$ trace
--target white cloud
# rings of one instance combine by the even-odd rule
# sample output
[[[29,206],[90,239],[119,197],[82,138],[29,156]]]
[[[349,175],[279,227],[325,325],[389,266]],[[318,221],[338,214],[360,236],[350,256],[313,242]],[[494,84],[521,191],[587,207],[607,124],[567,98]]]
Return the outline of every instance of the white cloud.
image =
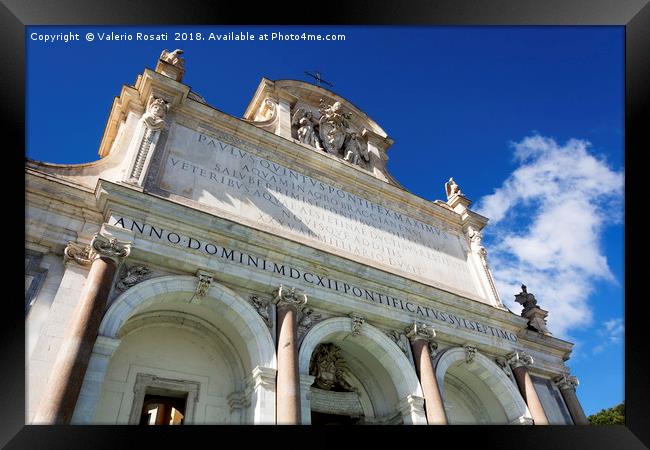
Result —
[[[483,197],[478,203],[477,212],[491,219],[484,232],[492,270],[504,303],[514,311],[521,311],[521,306],[514,302],[514,294],[520,292],[520,283],[525,283],[536,296],[541,307],[549,310],[548,325],[554,335],[566,338],[572,328],[589,325],[593,319],[588,300],[597,280],[615,281],[601,246],[601,236],[605,224],[622,222],[624,173],[611,168],[607,161],[590,153],[590,142],[572,139],[561,145],[551,138],[534,135],[513,144],[515,162],[518,166],[494,193]]]
[[[593,349],[593,354],[601,353],[607,346],[620,343],[622,340],[624,333],[624,324],[622,318],[614,318],[603,322],[602,328],[598,330],[598,334],[601,338],[601,343],[595,346]]]

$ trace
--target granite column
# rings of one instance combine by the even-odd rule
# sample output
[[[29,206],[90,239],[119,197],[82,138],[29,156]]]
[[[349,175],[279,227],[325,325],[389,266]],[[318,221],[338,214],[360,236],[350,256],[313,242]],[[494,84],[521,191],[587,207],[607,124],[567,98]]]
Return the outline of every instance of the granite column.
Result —
[[[66,258],[71,259],[83,264],[92,264],[78,303],[70,320],[69,326],[56,359],[34,419],[34,424],[69,424],[72,417],[98,332],[99,326],[105,312],[109,292],[120,260],[130,253],[130,243],[122,242],[113,237],[107,237],[101,234],[96,234],[88,247],[83,249],[72,242],[65,250]]]
[[[277,362],[278,366],[276,388],[276,423],[280,425],[297,425],[301,423],[300,395],[300,382],[298,364],[297,331],[298,314],[307,301],[306,295],[297,293],[292,289],[280,286],[276,292],[274,301],[277,309]]]
[[[511,367],[520,392],[529,409],[535,425],[548,425],[548,419],[546,415],[529,373],[527,367],[533,364],[533,357],[524,353],[514,352],[508,356],[508,362]]]
[[[425,409],[428,425],[443,425],[447,424],[446,415],[435,372],[433,367],[429,345],[435,335],[434,329],[422,323],[416,323],[406,329],[406,334],[411,342],[414,360],[425,400]]]
[[[554,380],[560,391],[575,425],[589,425],[589,422],[579,401],[576,394],[576,388],[578,384],[577,378],[573,376],[563,375]]]

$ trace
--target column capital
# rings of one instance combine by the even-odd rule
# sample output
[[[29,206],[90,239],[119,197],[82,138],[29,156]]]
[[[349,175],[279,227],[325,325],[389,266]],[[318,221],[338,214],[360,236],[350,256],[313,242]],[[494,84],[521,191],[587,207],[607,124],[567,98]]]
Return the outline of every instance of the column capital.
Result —
[[[279,307],[290,306],[296,308],[296,310],[300,310],[305,306],[307,302],[307,298],[306,294],[296,291],[294,287],[290,288],[281,285],[274,291],[274,303]]]
[[[526,367],[531,366],[534,362],[532,356],[528,354],[523,352],[516,351],[511,353],[506,356],[507,362],[513,369],[520,367]]]
[[[405,329],[406,335],[408,339],[412,342],[420,339],[425,340],[431,342],[436,335],[435,329],[429,325],[421,322],[415,322]]]
[[[68,245],[64,248],[64,264],[66,264],[73,261],[82,266],[89,265],[92,263],[93,259],[91,254],[92,250],[90,245],[84,245],[73,241],[69,241]]]
[[[124,258],[129,256],[131,249],[131,243],[126,241],[119,241],[116,237],[103,235],[102,232],[95,234],[90,244],[91,252],[91,257],[93,260],[99,257],[105,257],[110,259],[117,263],[118,263]]]
[[[105,257],[110,259],[119,264],[122,259],[129,256],[131,249],[131,242],[127,240],[120,240],[109,231],[107,229],[105,223],[100,232],[94,234],[89,244],[85,245],[74,241],[70,241],[64,250],[64,264],[73,261],[82,266],[89,265],[99,257]]]
[[[564,390],[569,389],[574,390],[580,384],[576,376],[572,376],[567,373],[554,378],[553,380],[556,385],[560,390]]]

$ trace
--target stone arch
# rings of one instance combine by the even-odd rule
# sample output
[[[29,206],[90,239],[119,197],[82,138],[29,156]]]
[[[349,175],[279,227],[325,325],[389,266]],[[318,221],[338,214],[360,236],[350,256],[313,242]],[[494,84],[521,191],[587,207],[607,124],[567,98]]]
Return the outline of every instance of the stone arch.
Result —
[[[73,419],[74,423],[90,423],[99,402],[110,361],[120,352],[122,338],[126,340],[139,333],[153,333],[153,330],[176,329],[181,333],[190,333],[197,344],[204,348],[206,357],[210,361],[212,356],[225,362],[227,368],[219,365],[234,383],[229,389],[228,402],[232,420],[251,423],[275,423],[275,384],[274,377],[276,366],[275,345],[269,329],[257,312],[245,299],[225,286],[213,281],[204,297],[197,299],[195,295],[198,279],[192,276],[163,276],[144,281],[122,293],[110,306],[99,327],[99,334],[82,388]]]
[[[420,384],[414,368],[402,350],[387,336],[382,331],[367,323],[362,324],[358,335],[352,337],[352,320],[347,317],[337,317],[325,320],[315,325],[303,339],[299,352],[299,370],[302,379],[314,379],[309,374],[309,366],[311,357],[318,344],[325,342],[332,342],[345,346],[348,351],[355,354],[360,359],[354,364],[349,364],[350,368],[357,367],[362,373],[363,382],[370,386],[374,382],[376,388],[381,388],[380,383],[373,379],[377,374],[377,368],[384,370],[398,401],[392,406],[393,411],[399,411],[405,423],[426,423],[424,412],[419,408],[423,396]],[[303,415],[303,423],[305,423],[309,413],[309,397],[306,393],[301,391]]]
[[[475,379],[479,380],[488,392],[492,394],[502,409],[508,424],[530,423],[531,416],[527,406],[514,383],[500,367],[483,354],[476,352],[471,363],[466,364],[466,350],[462,347],[455,347],[443,351],[438,358],[436,365],[436,377],[443,401],[447,409],[445,386],[445,378],[448,372],[451,376],[451,382],[452,386],[462,383],[462,372]],[[481,398],[474,393],[469,393],[472,403],[481,402]],[[456,371],[453,375],[449,373],[454,367]],[[485,410],[481,411],[485,414]]]
[[[219,324],[229,323],[237,331],[247,352],[248,360],[245,368],[249,371],[258,366],[276,369],[275,345],[268,328],[262,319],[252,306],[238,294],[213,280],[207,293],[198,305],[191,304],[190,300],[195,292],[198,278],[191,276],[164,276],[146,280],[127,290],[116,299],[105,314],[99,329],[100,335],[116,339],[120,330],[126,321],[135,314],[146,309],[156,303],[165,304],[165,308],[175,309],[179,306],[190,308],[199,312],[213,311],[212,319],[221,318]]]

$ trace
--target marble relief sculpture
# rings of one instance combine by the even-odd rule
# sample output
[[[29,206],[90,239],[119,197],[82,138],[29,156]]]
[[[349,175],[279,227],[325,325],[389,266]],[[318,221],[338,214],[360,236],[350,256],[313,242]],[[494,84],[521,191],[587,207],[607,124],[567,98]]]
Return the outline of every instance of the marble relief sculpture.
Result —
[[[140,141],[132,169],[130,175],[130,182],[137,182],[141,175],[148,155],[156,143],[160,133],[166,124],[165,119],[169,109],[169,104],[162,99],[151,96],[146,111],[141,117],[141,121],[144,126],[144,132]]]
[[[322,316],[321,314],[316,314],[312,308],[307,307],[302,310],[300,319],[298,325],[298,337],[302,338],[310,328],[320,320]]]
[[[356,389],[350,385],[344,378],[344,373],[347,369],[345,361],[340,354],[340,350],[335,344],[329,343],[323,343],[317,347],[312,357],[309,373],[315,377],[314,385],[320,389],[348,392],[352,392]]]
[[[318,122],[313,116],[312,111],[302,108],[298,108],[292,118],[292,126],[298,126],[297,136],[300,142],[311,146],[321,150],[323,149],[317,132]]]
[[[169,109],[169,104],[160,98],[156,98],[152,96],[148,105],[147,110],[141,118],[149,130],[156,131],[162,129],[165,124],[165,120],[164,120]]]
[[[272,322],[271,323],[270,305],[270,301],[259,296],[254,294],[249,296],[249,300],[252,305],[261,317],[267,326],[271,328]]]
[[[346,131],[348,127],[348,120],[351,119],[351,114],[341,112],[341,103],[337,101],[332,106],[327,106],[321,98],[320,107],[321,116],[319,120],[319,134],[322,143],[327,152],[333,154],[339,153],[342,147],[346,137]]]
[[[128,266],[124,265],[122,271],[120,278],[116,285],[116,289],[121,292],[126,290],[143,280],[147,278],[150,274],[151,270],[147,266],[143,265],[136,265]]]
[[[367,163],[369,160],[369,155],[367,147],[361,140],[356,131],[348,134],[344,143],[344,160],[356,165],[360,165],[361,159],[365,160]]]
[[[352,117],[351,113],[342,112],[342,105],[338,101],[328,106],[322,98],[319,109],[320,115],[317,119],[312,111],[305,107],[299,107],[292,113],[291,124],[299,141],[304,144],[337,156],[350,163],[362,167],[371,160],[367,144],[358,132],[349,128],[349,122]]]

